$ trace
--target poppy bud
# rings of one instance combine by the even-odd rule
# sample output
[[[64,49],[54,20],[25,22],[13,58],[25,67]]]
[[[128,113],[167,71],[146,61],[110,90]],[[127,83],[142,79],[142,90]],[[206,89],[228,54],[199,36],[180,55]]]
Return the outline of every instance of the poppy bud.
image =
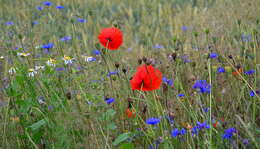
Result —
[[[126,68],[123,68],[122,71],[124,73],[128,72],[127,71]]]
[[[198,32],[195,32],[193,33],[195,37],[198,37]]]
[[[235,67],[238,69],[242,68],[241,67],[241,65],[239,64]]]
[[[146,60],[145,64],[147,65],[151,65],[153,61],[151,60],[153,59],[148,59],[150,60]]]
[[[142,64],[142,59],[138,59],[138,63],[139,65]]]
[[[147,58],[145,57],[142,58],[142,59],[145,64],[147,62]]]
[[[105,55],[107,50],[105,49],[107,48],[102,48],[101,50],[103,55]]]
[[[100,49],[101,48],[99,43],[96,43],[95,45],[96,49]]]
[[[142,111],[142,112],[144,115],[147,111],[147,105],[145,105]]]
[[[67,99],[70,100],[71,100],[72,96],[70,92],[67,92],[66,95]]]
[[[229,59],[233,59],[233,56],[231,55],[228,56]]]
[[[119,63],[115,63],[115,67],[118,69],[120,65]]]
[[[171,55],[173,60],[175,61],[177,56],[177,54],[176,53],[172,53],[172,55]]]
[[[196,62],[193,62],[191,63],[192,67],[196,67]]]
[[[113,27],[118,28],[118,24],[116,22],[115,24],[114,22]]]
[[[205,33],[208,34],[209,34],[210,30],[209,32],[209,29],[205,29]]]
[[[241,20],[239,19],[238,18],[237,23],[240,27],[241,23]]]

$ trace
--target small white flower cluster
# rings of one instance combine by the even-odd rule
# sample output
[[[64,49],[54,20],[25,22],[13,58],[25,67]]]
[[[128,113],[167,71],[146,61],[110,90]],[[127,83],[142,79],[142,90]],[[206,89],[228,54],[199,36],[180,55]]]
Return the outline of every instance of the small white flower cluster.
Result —
[[[8,72],[10,75],[14,75],[16,72],[16,68],[15,67],[11,67],[8,71]]]
[[[46,63],[48,66],[55,67],[56,65],[56,60],[51,58],[49,60],[48,59]]]
[[[64,61],[65,66],[66,65],[73,64],[74,58],[72,58],[68,56],[66,56],[64,55],[63,59]]]
[[[18,51],[17,55],[22,57],[26,57],[30,55],[30,53],[23,53],[25,52],[19,53]]]

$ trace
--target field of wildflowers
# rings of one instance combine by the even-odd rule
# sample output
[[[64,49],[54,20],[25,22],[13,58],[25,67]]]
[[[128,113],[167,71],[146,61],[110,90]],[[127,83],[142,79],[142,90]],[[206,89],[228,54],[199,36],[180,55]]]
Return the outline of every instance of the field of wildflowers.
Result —
[[[260,73],[260,0],[54,0],[50,1],[38,0],[0,0],[0,131],[0,149],[182,149],[223,149],[236,148],[255,149],[260,147]]]

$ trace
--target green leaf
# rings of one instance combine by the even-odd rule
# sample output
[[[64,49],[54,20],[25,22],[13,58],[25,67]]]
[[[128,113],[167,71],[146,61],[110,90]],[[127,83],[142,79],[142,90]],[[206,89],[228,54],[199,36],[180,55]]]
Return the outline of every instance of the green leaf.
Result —
[[[134,144],[130,143],[125,143],[121,145],[120,145],[119,149],[134,149]]]
[[[130,137],[130,133],[122,133],[124,134],[120,134],[115,140],[112,144],[115,146],[124,141]]]
[[[44,119],[41,120],[35,123],[28,127],[30,128],[30,129],[34,131],[38,129],[46,124],[46,120]]]
[[[103,120],[105,120],[110,121],[116,113],[116,111],[112,109],[110,109],[104,113],[101,118]]]
[[[117,127],[115,123],[113,122],[107,125],[107,127],[108,129],[115,130]]]

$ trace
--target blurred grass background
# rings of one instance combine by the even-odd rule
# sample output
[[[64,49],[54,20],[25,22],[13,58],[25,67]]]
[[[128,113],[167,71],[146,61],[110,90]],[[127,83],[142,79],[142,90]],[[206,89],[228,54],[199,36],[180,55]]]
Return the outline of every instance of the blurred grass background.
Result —
[[[250,97],[249,92],[253,89],[259,89],[259,75],[257,67],[260,58],[259,53],[260,46],[259,35],[260,24],[259,20],[260,4],[259,0],[156,0],[87,0],[53,0],[51,7],[44,6],[40,0],[0,0],[0,56],[4,56],[4,59],[0,59],[1,87],[1,118],[0,126],[1,130],[0,145],[3,149],[20,148],[69,148],[118,148],[118,145],[111,145],[119,135],[125,132],[132,133],[127,142],[131,143],[137,148],[147,148],[162,136],[163,140],[159,148],[257,148],[259,143],[259,97]],[[152,93],[132,93],[128,81],[138,65],[138,59],[144,56],[156,60],[156,66],[163,72],[164,76],[174,79],[174,88],[168,88],[167,93],[162,89]],[[96,49],[97,37],[101,29],[117,25],[124,33],[124,42],[118,51],[107,51],[109,62],[109,69],[117,71],[113,64],[120,63],[120,72],[123,67],[128,71],[126,75],[112,76],[112,81],[106,77],[107,72],[103,63],[86,63],[81,55],[93,55],[92,50]],[[209,121],[210,116],[217,120],[225,119],[225,124],[194,137],[190,134],[181,139],[170,138],[170,131],[174,127],[168,124],[166,120],[162,120],[157,129],[145,126],[144,120],[149,117],[158,117],[173,112],[175,116],[174,128],[185,127],[189,124],[193,126],[199,121]],[[54,68],[48,68],[31,79],[27,75],[27,70],[37,65],[44,65],[49,58],[57,59],[57,67],[65,67],[66,71],[57,73]],[[195,94],[192,86],[197,79],[212,80],[212,96]],[[148,106],[148,112],[133,119],[127,119],[124,112],[127,107],[127,98],[132,98],[138,112],[142,111],[144,105]],[[245,70],[253,69],[257,72],[252,76],[243,76],[239,79],[232,76],[232,72],[238,63]],[[236,127],[239,133],[233,141],[223,141],[221,136],[225,128]],[[74,65],[70,67],[64,65],[62,59],[65,54],[76,59]],[[56,46],[50,50],[50,54],[45,54],[39,46],[51,42]],[[104,96],[114,97],[117,101],[112,105],[108,105],[103,101]],[[217,52],[219,56],[218,60],[209,61],[207,57],[209,52]],[[216,68],[220,66],[225,67],[227,72],[222,75],[216,74]],[[17,52],[26,52],[32,53],[29,57],[22,58],[17,56]],[[177,53],[177,62],[168,61],[168,56],[173,53]],[[71,36],[72,40],[66,43],[59,40],[63,36]],[[12,67],[16,67],[17,71],[16,75],[9,75],[8,70]],[[182,56],[188,56],[192,63],[182,63]],[[244,35],[250,35],[250,42],[245,42],[240,38]],[[202,108],[212,106],[211,114],[203,112]],[[186,97],[180,101],[176,96],[180,93],[185,93]],[[242,139],[247,137],[250,141],[249,145],[244,145]],[[60,10],[56,9],[55,5],[61,5],[66,8]],[[45,105],[39,104],[40,97],[45,99]],[[78,23],[77,18],[86,19],[85,23]],[[105,78],[103,83],[91,81]],[[164,48],[154,48],[156,44],[162,45]],[[227,57],[233,55],[235,63]],[[37,6],[42,6],[44,10],[37,10]],[[12,21],[13,25],[6,25],[7,21]],[[165,100],[169,100],[169,108],[165,104]],[[141,127],[145,131],[140,131],[136,129]]]

